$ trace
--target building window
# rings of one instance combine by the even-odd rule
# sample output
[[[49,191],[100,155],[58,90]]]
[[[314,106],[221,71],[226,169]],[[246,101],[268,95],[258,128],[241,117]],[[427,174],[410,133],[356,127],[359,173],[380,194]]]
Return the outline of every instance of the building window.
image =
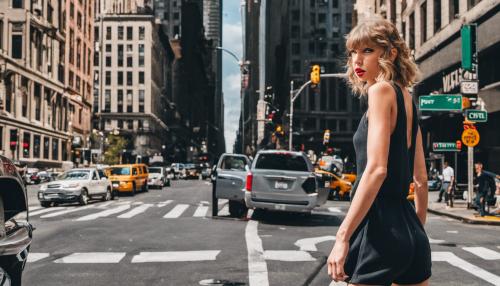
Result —
[[[433,5],[434,3],[434,25],[433,32],[435,33],[441,29],[441,0],[434,0]]]
[[[427,3],[425,2],[423,2],[420,7],[420,35],[421,33],[420,42],[421,44],[425,43],[425,42],[427,39],[427,15]]]
[[[347,121],[345,120],[339,120],[339,131],[347,131]]]
[[[111,56],[106,56],[106,67],[111,67],[112,65],[112,60]]]
[[[40,84],[36,83],[35,84],[34,89],[35,107],[35,120],[41,121],[41,96],[42,98],[41,92],[41,88]]]
[[[139,67],[143,67],[144,65],[144,44],[139,44]]]
[[[300,55],[300,43],[293,43],[292,46],[292,54],[295,55]]]
[[[143,90],[139,90],[139,112],[144,112],[145,96],[145,91]]]
[[[118,90],[117,101],[117,108],[118,108],[117,112],[121,112],[125,111],[123,109],[123,90]]]
[[[118,40],[123,40],[124,33],[124,29],[123,26],[119,26],[117,27],[118,31]]]
[[[118,67],[122,67],[123,66],[124,50],[124,46],[120,44],[119,46],[118,44],[118,58],[117,65]]]
[[[338,8],[338,0],[332,0],[332,7],[334,8]]]
[[[126,51],[128,52],[132,52],[133,50],[133,45],[129,44],[128,44],[127,44],[126,48],[127,46]]]
[[[127,84],[128,86],[132,86],[133,82],[133,73],[129,71],[127,73]]]
[[[173,16],[174,20],[178,20],[179,18],[179,14],[180,13],[177,12],[173,13]]]
[[[139,40],[144,40],[145,36],[145,27],[141,26],[139,28]]]
[[[300,30],[299,26],[293,25],[291,28],[291,38],[299,38]]]
[[[50,142],[50,138],[48,137],[44,137],[44,143],[43,148],[44,148],[43,152],[44,150],[43,157],[45,159],[49,159]]]
[[[133,59],[132,55],[127,55],[127,67],[132,67],[133,65]]]
[[[308,46],[309,54],[314,55],[315,53],[315,43],[314,41],[310,41]]]
[[[3,26],[4,28],[3,23],[3,19],[0,19],[0,50],[4,49],[3,48]]]
[[[133,101],[132,90],[127,90],[127,112],[133,112]]]
[[[414,27],[415,23],[414,14],[413,12],[409,17],[409,47],[410,49],[414,49],[415,47],[415,31]]]
[[[145,80],[144,76],[144,72],[142,71],[140,71],[139,74],[139,84],[144,84]]]
[[[111,71],[106,71],[105,76],[105,84],[106,86],[110,86],[111,84]]]
[[[23,8],[23,4],[24,0],[12,0],[12,8],[18,9],[22,9]]]
[[[34,135],[33,155],[34,158],[40,158],[41,143],[41,139],[40,135]]]
[[[123,127],[123,120],[117,120],[117,127],[120,129],[124,128]]]
[[[482,0],[468,0],[468,10],[469,10],[479,3]]]
[[[67,152],[66,145],[67,147],[67,142],[68,141],[64,140],[60,142],[62,142],[61,148],[62,146],[61,150],[62,156],[62,160],[65,161],[67,160]]]
[[[318,15],[318,23],[322,24],[326,22],[326,15],[325,13],[321,13],[319,14]]]
[[[27,79],[23,77],[22,82],[22,87],[24,87],[24,89],[22,92],[22,116],[24,117],[28,117],[28,91],[27,87],[28,87]]]
[[[123,72],[121,71],[120,70],[117,74],[117,84],[121,86],[122,84],[123,86]]]
[[[127,120],[127,127],[129,130],[133,130],[133,120]]]
[[[52,159],[54,160],[58,160],[59,158],[59,139],[53,138],[52,143]]]
[[[127,40],[132,40],[133,38],[133,27],[127,27]]]
[[[23,38],[22,34],[12,34],[12,48],[11,52],[12,58],[18,59],[22,59],[23,57]]]
[[[106,50],[105,48],[106,52],[112,52],[112,45],[110,44],[106,44]]]
[[[294,60],[292,63],[292,73],[298,74],[301,73],[301,65],[299,60]]]
[[[449,0],[449,23],[453,22],[453,20],[459,16],[459,0]]]
[[[106,91],[105,89],[105,101],[104,112],[110,112],[111,108],[111,90],[107,89]]]
[[[106,40],[111,40],[112,36],[112,27],[106,27]]]

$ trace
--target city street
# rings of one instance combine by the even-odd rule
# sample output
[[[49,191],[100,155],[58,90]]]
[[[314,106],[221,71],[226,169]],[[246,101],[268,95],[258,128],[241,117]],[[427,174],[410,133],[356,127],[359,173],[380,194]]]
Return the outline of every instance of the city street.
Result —
[[[36,229],[23,279],[26,285],[250,285],[343,285],[331,282],[326,273],[325,261],[330,250],[336,231],[344,216],[348,206],[347,202],[330,201],[310,215],[280,213],[254,212],[251,220],[230,218],[226,202],[221,202],[220,217],[213,219],[210,214],[211,185],[209,181],[173,181],[172,186],[138,194],[134,197],[122,196],[115,201],[103,202],[92,202],[87,206],[66,205],[45,209],[40,207],[36,198],[37,186],[28,186],[31,221]],[[432,285],[500,285],[500,242],[498,238],[500,227],[463,224],[450,218],[429,215],[426,228],[430,237],[433,259],[433,270]]]

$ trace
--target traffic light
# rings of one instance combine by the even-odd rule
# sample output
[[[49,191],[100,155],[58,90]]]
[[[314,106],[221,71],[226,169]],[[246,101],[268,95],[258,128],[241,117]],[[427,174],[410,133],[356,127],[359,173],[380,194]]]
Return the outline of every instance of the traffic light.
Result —
[[[264,101],[270,104],[272,104],[272,103],[274,99],[274,92],[272,86],[267,86],[264,95]]]
[[[320,83],[320,66],[318,65],[313,65],[312,68],[312,70],[310,74],[310,79],[312,84],[316,85]]]
[[[16,129],[11,129],[10,132],[10,147],[12,150],[16,149],[18,142],[18,130]]]
[[[276,130],[275,130],[278,135],[284,136],[284,131],[282,126],[281,125],[277,125]]]
[[[323,138],[323,144],[326,145],[329,143],[330,137],[330,130],[328,129],[326,130],[325,130]]]
[[[459,151],[461,151],[462,144],[463,143],[459,140],[456,141],[456,146]]]

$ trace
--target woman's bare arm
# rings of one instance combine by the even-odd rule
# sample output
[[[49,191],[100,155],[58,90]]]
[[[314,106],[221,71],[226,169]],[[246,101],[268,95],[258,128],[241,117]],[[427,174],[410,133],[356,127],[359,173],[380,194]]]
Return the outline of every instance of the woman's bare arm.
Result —
[[[421,131],[419,127],[417,134],[415,150],[414,171],[413,178],[414,176],[415,190],[415,202],[416,212],[423,226],[426,221],[427,208],[428,204],[428,186],[427,181],[428,181],[423,148]]]
[[[369,116],[367,147],[367,165],[357,189],[348,212],[337,233],[336,240],[348,241],[367,213],[371,206],[387,174],[387,166],[391,132],[391,111],[396,102],[396,95],[392,85],[386,82],[379,82],[370,87],[368,94]]]

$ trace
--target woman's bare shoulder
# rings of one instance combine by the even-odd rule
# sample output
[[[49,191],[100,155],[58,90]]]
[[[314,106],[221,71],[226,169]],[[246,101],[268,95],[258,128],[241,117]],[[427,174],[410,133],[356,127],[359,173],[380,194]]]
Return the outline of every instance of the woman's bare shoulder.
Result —
[[[395,102],[396,98],[395,91],[391,83],[385,81],[381,81],[376,83],[369,87],[368,92],[368,96],[369,106],[371,107],[374,105],[378,106],[385,105]]]

